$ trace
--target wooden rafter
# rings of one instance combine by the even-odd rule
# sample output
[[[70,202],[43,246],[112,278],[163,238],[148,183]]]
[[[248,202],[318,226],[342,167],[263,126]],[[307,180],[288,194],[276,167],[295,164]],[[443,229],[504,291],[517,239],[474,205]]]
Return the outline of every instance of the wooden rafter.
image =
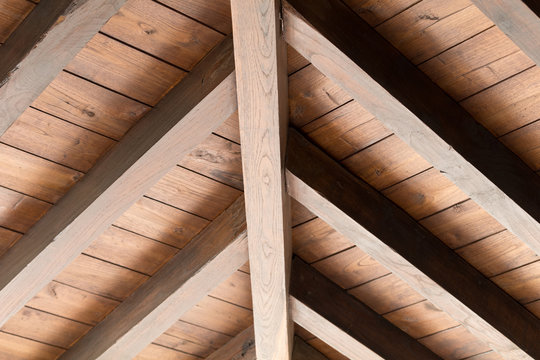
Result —
[[[295,131],[290,129],[287,156],[287,182],[289,194],[350,240],[354,244],[390,270],[423,296],[455,319],[479,339],[508,359],[540,357],[540,346],[537,336],[540,332],[540,321],[526,309],[468,263],[391,201],[350,173]]]
[[[253,326],[248,328],[210,355],[206,360],[256,360],[257,358],[255,352],[255,340],[254,329]],[[327,360],[327,358],[297,336],[294,337],[294,348],[292,358],[294,360]]]
[[[353,98],[420,155],[432,164],[499,222],[518,237],[534,251],[540,254],[540,177],[476,121],[470,115],[394,48],[379,34],[339,0],[316,0],[312,1],[290,0],[284,7],[284,24],[286,41],[324,74],[349,93]]]
[[[245,214],[243,195],[209,225],[150,279],[146,282],[133,294],[62,356],[61,359],[132,359],[156,338],[168,329],[185,313],[193,307],[214,288],[224,281],[248,260]]]
[[[291,254],[290,206],[284,180],[284,158],[288,117],[287,90],[286,47],[281,35],[280,0],[231,0],[240,130],[242,149],[242,161],[248,230],[249,251],[257,358],[262,360],[273,359],[291,359],[293,332],[288,306],[288,282]]]
[[[45,89],[57,75],[100,29],[110,17],[114,15],[126,0],[94,0],[84,1],[62,0],[42,1],[28,16],[0,48],[0,116],[0,136],[4,133],[7,129]]]
[[[475,5],[489,18],[512,40],[520,47],[523,52],[527,55],[538,65],[540,65],[540,3],[536,0],[471,0]]]
[[[290,294],[293,320],[301,326],[352,360],[369,359],[439,359],[441,358],[384,318],[350,295],[299,258],[295,258],[292,265]]]
[[[227,38],[207,55],[178,86],[173,89],[158,105],[134,126],[118,144],[35,225],[12,247],[0,259],[0,326],[48,283],[153,185],[236,110],[234,63],[231,37]]]

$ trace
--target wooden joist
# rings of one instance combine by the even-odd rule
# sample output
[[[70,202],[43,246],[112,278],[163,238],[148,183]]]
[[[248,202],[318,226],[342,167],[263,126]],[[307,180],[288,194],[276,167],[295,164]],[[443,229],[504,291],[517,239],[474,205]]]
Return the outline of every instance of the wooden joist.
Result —
[[[439,359],[441,358],[384,318],[350,295],[299,258],[295,258],[292,263],[290,296],[293,320],[301,326],[352,360],[369,359]]]
[[[324,74],[345,90],[360,104],[420,155],[453,182],[500,223],[517,236],[534,251],[540,254],[540,177],[476,121],[470,115],[394,48],[379,34],[339,0],[315,0],[311,1],[291,0],[284,7],[284,25],[286,41]]]
[[[150,279],[139,288],[125,301],[63,355],[60,359],[132,359],[156,338],[168,329],[185,313],[193,307],[214,288],[224,281],[248,260],[245,214],[243,195],[200,233],[184,248]]]
[[[287,187],[290,195],[372,257],[391,271],[427,299],[454,318],[479,339],[508,359],[523,359],[540,357],[540,344],[537,337],[540,332],[540,320],[469,264],[396,205],[364,182],[358,179],[291,128],[287,153]]]
[[[254,326],[248,328],[210,355],[206,360],[256,360]],[[294,342],[294,348],[292,358],[294,360],[327,360],[327,358],[304,341],[299,337],[295,335]]]
[[[62,0],[47,0],[39,3],[0,48],[0,116],[0,136],[4,133],[7,129],[42,92],[57,75],[115,13],[124,4],[126,0],[92,0],[84,1]]]
[[[214,48],[157,106],[135,125],[117,145],[95,165],[87,175],[77,184],[35,225],[12,247],[0,259],[0,326],[48,283],[153,185],[236,110],[234,60],[231,38],[227,38]]]
[[[240,130],[242,149],[242,161],[246,207],[250,264],[257,358],[262,360],[279,359],[290,359],[292,351],[293,332],[288,305],[288,282],[291,254],[290,206],[284,180],[284,161],[288,116],[286,47],[281,35],[280,0],[231,1]]]
[[[538,65],[540,65],[540,3],[536,0],[472,0],[473,3],[489,18],[515,43],[520,47],[523,52],[527,55]]]

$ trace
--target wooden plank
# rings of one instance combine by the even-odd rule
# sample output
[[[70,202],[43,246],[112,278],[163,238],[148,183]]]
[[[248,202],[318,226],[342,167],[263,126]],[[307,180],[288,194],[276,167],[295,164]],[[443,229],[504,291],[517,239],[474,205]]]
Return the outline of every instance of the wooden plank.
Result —
[[[156,359],[165,360],[198,360],[199,357],[194,356],[155,344],[150,344],[133,359],[138,360],[152,360]]]
[[[424,345],[429,348],[437,349],[437,354],[445,359],[455,360],[467,358],[482,353],[487,352],[491,349],[484,344],[476,339],[466,330],[462,326],[454,328],[434,334],[419,340]]]
[[[540,143],[538,140],[540,137],[540,121],[536,121],[528,125],[512,132],[504,136],[500,139],[504,144],[522,159],[535,171],[540,171]]]
[[[387,2],[382,2],[378,0],[343,0],[347,5],[373,27],[394,16],[418,2],[418,0],[398,0]]]
[[[176,321],[165,333],[175,337],[184,339],[206,347],[210,347],[217,350],[231,339],[231,337],[224,334],[201,327],[182,321]]]
[[[280,0],[260,0],[252,1],[232,0],[231,4],[240,131],[242,150],[242,161],[249,241],[249,255],[257,358],[263,360],[290,360],[293,347],[293,328],[288,306],[288,282],[292,252],[290,208],[290,201],[285,189],[284,162],[288,122],[287,64],[286,45],[281,35]]]
[[[30,229],[51,207],[51,204],[9,189],[4,187],[0,187],[0,226],[2,226],[20,233],[24,233]]]
[[[347,237],[356,245],[407,283],[416,291],[465,327],[475,336],[508,358],[528,358],[527,353],[536,358],[540,353],[540,345],[532,334],[540,332],[540,321],[507,294],[480,273],[393,203],[375,190],[352,175],[294,131],[290,130],[287,163],[287,181],[289,194],[326,222]]]
[[[0,44],[3,44],[4,42],[34,8],[35,4],[25,0],[0,0]]]
[[[368,359],[438,359],[440,358],[369,308],[345,292],[340,288],[299,258],[294,258],[291,275],[291,300],[293,317],[295,322],[340,352],[353,360]]]
[[[160,2],[177,10],[201,22],[226,34],[230,34],[232,32],[231,19],[231,9],[229,0],[216,0],[208,2],[206,1],[202,2],[197,0],[160,0]]]
[[[180,351],[191,355],[198,356],[204,358],[208,356],[212,353],[214,349],[203,346],[199,344],[175,337],[164,333],[154,340],[153,343],[159,345]]]
[[[63,355],[62,359],[122,359],[133,358],[156,338],[168,329],[180,317],[199,302],[208,292],[228,277],[247,260],[247,244],[243,197],[240,198],[191,241],[191,242],[148,281],[144,284],[67,352]]]
[[[156,2],[143,0],[130,0],[101,29],[103,33],[155,56],[188,71],[209,51],[223,39],[223,35],[195,21]]]
[[[125,0],[91,0],[80,3],[69,0],[60,0],[44,2],[28,15],[23,22],[0,48],[0,56],[3,60],[0,66],[0,108],[0,134],[2,134],[39,95],[56,76],[81,49],[111,16],[124,4]]]
[[[294,343],[293,354],[292,356],[293,360],[328,360],[324,355],[308,344],[304,340],[298,336],[295,336]]]
[[[64,349],[48,345],[2,332],[0,332],[0,357],[12,360],[26,360],[30,358],[37,360],[56,360],[64,351]]]
[[[540,4],[534,0],[497,0],[493,1],[487,0],[472,0],[473,3],[489,18],[515,43],[520,47],[522,51],[526,54],[538,65],[540,65]]]
[[[540,178],[517,157],[480,125],[464,110],[396,50],[389,45],[382,37],[339,1],[331,0],[319,0],[307,3],[295,0],[290,2],[294,7],[287,5],[284,12],[286,41],[305,57],[324,74],[350,93],[357,102],[364,107],[428,162],[432,164],[447,178],[454,183],[500,223],[516,235],[536,252],[540,251]]]
[[[0,267],[7,270],[0,273],[0,325],[4,322],[45,286],[66,266],[138,199],[180,159],[211,133],[223,120],[231,115],[236,109],[233,68],[232,39],[227,39],[212,51],[151,113],[144,117],[114,149],[106,155],[79,184],[37,224],[0,259]],[[222,106],[216,107],[216,102]]]

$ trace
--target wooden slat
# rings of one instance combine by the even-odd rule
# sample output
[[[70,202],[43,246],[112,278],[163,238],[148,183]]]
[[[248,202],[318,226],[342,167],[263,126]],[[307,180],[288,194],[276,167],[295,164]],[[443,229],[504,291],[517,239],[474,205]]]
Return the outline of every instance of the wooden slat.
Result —
[[[26,0],[0,0],[0,43],[4,43],[5,41],[17,27],[35,7],[34,4]]]
[[[242,152],[242,161],[249,241],[250,268],[257,358],[263,360],[290,360],[293,347],[293,328],[288,307],[288,282],[290,267],[291,249],[290,203],[285,188],[284,161],[288,121],[287,68],[286,45],[281,35],[280,0],[258,0],[254,1],[232,0],[231,5],[238,100],[238,106]]]
[[[500,223],[515,234],[536,252],[540,254],[540,178],[517,157],[484,128],[419,70],[415,67],[382,37],[339,1],[331,0],[317,0],[308,3],[294,0],[284,10],[286,40],[324,74],[350,93],[356,101],[379,119],[387,127],[461,189]]]
[[[75,2],[71,0],[45,1],[28,15],[23,22],[0,48],[0,57],[2,61],[0,65],[0,94],[0,135],[4,132],[37,97],[112,15],[124,4],[125,0],[93,0],[82,2]]]
[[[26,360],[30,358],[37,360],[53,360],[58,358],[64,351],[63,349],[16,336],[1,332],[0,333],[0,358],[15,360]]]
[[[534,357],[540,355],[540,344],[534,339],[540,330],[540,321],[507,294],[470,265],[393,203],[364,183],[353,176],[295,132],[290,129],[287,162],[287,178],[288,190],[291,195],[326,222],[347,237],[356,245],[407,283],[415,290],[464,326],[475,336],[508,358],[528,358],[527,353]]]
[[[243,197],[241,197],[198,235],[179,253],[148,281],[141,286],[131,297],[120,305],[72,348],[63,355],[62,359],[124,359],[133,358],[156,338],[172,326],[174,322],[196,304],[211,290],[228,277],[247,260],[247,244]]]
[[[473,3],[488,17],[514,42],[538,65],[540,65],[540,4],[534,0],[472,0]]]
[[[223,120],[231,115],[236,109],[233,68],[232,39],[226,39],[207,56],[151,113],[144,117],[114,149],[106,155],[62,201],[51,209],[39,222],[0,259],[0,267],[5,270],[0,275],[0,325],[4,322],[45,286],[132,204],[184,156],[209,135]]]
[[[351,359],[438,359],[438,357],[419,343],[369,308],[351,296],[347,294],[339,287],[297,257],[293,262],[291,276],[291,298],[293,318],[295,322]]]
[[[231,12],[229,0],[197,1],[199,0],[160,0],[160,2],[177,10],[201,22],[226,34],[230,34],[232,30],[231,25]]]

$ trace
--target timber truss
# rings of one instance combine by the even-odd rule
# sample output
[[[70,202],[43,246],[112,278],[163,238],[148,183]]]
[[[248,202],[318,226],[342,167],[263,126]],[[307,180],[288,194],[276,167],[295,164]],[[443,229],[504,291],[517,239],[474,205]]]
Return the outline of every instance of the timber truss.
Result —
[[[286,43],[296,50],[370,112],[538,254],[540,250],[540,178],[360,18],[337,0],[252,0],[232,0],[233,34],[217,46],[151,111],[111,151],[0,260],[0,325],[6,322],[183,157],[238,109],[241,134],[244,195],[211,223],[157,273],[63,355],[60,359],[127,359],[136,355],[214,288],[249,260],[251,273],[254,324],[209,357],[213,359],[321,359],[325,358],[292,334],[295,322],[351,359],[438,359],[437,355],[297,258],[291,256],[290,195],[508,360],[540,357],[540,321],[391,201],[353,175],[287,124]],[[2,120],[2,132],[23,112],[90,36],[69,42],[74,24],[83,24],[90,35],[124,2],[90,0],[69,8],[71,1],[50,2],[51,12],[40,14],[43,24],[21,37],[33,39],[26,49],[13,49],[0,72],[5,83],[0,92],[6,115]],[[489,1],[475,0],[479,7],[509,28],[507,32],[536,63],[540,64],[540,19],[520,0]],[[33,67],[51,57],[52,49],[65,42],[65,50],[37,73]],[[102,8],[93,21],[83,19],[87,10]],[[52,20],[65,13],[64,22],[51,28]]]

